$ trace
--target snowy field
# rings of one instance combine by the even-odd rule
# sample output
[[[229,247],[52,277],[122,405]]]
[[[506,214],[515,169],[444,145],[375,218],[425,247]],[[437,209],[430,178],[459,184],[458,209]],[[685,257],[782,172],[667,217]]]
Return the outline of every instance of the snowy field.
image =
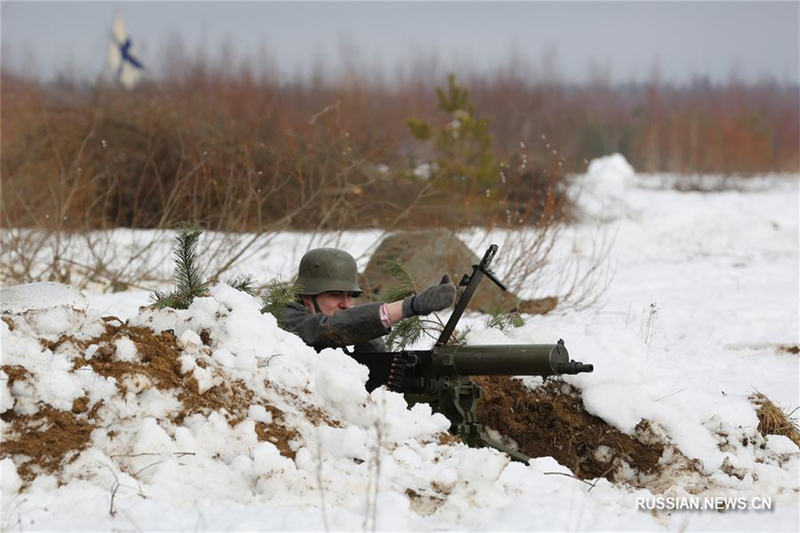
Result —
[[[551,343],[563,337],[573,358],[596,365],[594,373],[563,378],[580,390],[586,410],[630,436],[644,419],[667,445],[659,462],[664,468],[656,480],[624,467],[615,479],[577,480],[550,456],[523,465],[492,449],[471,449],[442,437],[449,423],[422,404],[408,410],[402,396],[379,389],[368,395],[363,386],[368,371],[337,349],[318,354],[278,327],[253,298],[220,284],[185,311],[138,309],[150,302],[147,290],[104,293],[49,284],[4,288],[1,294],[2,402],[4,440],[15,440],[20,420],[43,435],[34,465],[18,452],[2,458],[2,531],[245,530],[427,531],[431,530],[798,531],[800,527],[800,449],[785,436],[759,434],[755,408],[747,398],[757,390],[788,411],[799,405],[800,355],[790,352],[800,344],[798,265],[798,176],[764,176],[733,190],[709,193],[680,192],[668,186],[675,176],[638,176],[618,155],[596,160],[579,180],[584,219],[563,232],[550,277],[527,289],[529,297],[557,292],[559,260],[591,259],[598,241],[609,243],[610,283],[599,302],[584,310],[562,309],[544,316],[527,316],[525,326],[504,332],[485,328],[486,316],[468,315],[470,344]],[[288,279],[312,239],[309,235],[280,234],[239,267],[264,281],[276,276]],[[363,269],[379,233],[345,233],[337,243],[357,256]],[[463,235],[479,256],[486,239]],[[158,268],[171,269],[165,248]],[[677,454],[694,466],[677,468]]]

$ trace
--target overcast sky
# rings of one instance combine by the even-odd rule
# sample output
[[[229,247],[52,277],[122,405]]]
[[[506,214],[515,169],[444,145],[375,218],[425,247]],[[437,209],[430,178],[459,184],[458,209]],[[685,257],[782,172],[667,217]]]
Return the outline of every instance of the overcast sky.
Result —
[[[724,83],[734,76],[749,83],[767,77],[783,83],[798,83],[800,2],[314,2],[62,2],[2,1],[2,65],[49,79],[64,71],[92,78],[101,73],[106,58],[110,27],[116,11],[122,14],[132,35],[135,51],[153,76],[163,69],[167,49],[179,41],[191,55],[202,49],[211,58],[218,57],[226,39],[236,58],[249,58],[255,67],[266,65],[284,78],[310,71],[315,64],[323,64],[331,73],[347,64],[393,76],[423,58],[441,72],[470,70],[485,71],[512,64],[531,76],[555,76],[565,81],[584,81],[593,73],[602,73],[615,82],[648,80],[656,70],[664,81],[685,82],[697,76]]]

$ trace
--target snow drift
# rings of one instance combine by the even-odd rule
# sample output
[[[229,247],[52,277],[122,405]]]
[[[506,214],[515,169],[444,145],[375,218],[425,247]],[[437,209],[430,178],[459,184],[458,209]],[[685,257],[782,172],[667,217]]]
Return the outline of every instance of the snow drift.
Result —
[[[422,404],[408,410],[402,396],[380,389],[368,395],[363,386],[368,371],[337,349],[318,354],[276,326],[273,316],[260,314],[258,300],[222,284],[211,289],[211,297],[196,299],[187,311],[144,309],[125,323],[113,317],[88,316],[82,295],[59,285],[14,287],[15,302],[29,295],[33,304],[23,311],[7,312],[2,323],[5,437],[3,467],[4,512],[37,529],[109,529],[128,522],[144,529],[179,529],[202,519],[203,528],[266,529],[350,529],[373,524],[382,529],[509,526],[531,501],[567,499],[590,515],[611,500],[620,506],[628,495],[604,479],[595,482],[589,494],[573,479],[554,480],[546,475],[571,472],[550,458],[537,459],[529,466],[511,463],[506,456],[490,449],[469,449],[444,433],[449,422]],[[766,441],[753,432],[744,432],[729,441],[734,475],[704,473],[702,465],[679,469],[649,489],[678,494],[758,487],[778,496],[794,484],[787,463],[797,464],[796,447],[775,436]],[[541,527],[564,528],[573,519],[556,512]],[[629,467],[628,491],[647,482]],[[656,458],[657,462],[675,464],[675,447]],[[641,515],[641,527],[653,526],[647,515]],[[218,514],[223,507],[239,510],[236,514]],[[744,433],[753,444],[741,446]],[[690,484],[675,476],[693,476]]]
[[[525,466],[492,449],[469,449],[445,432],[449,422],[422,404],[409,409],[400,395],[380,389],[368,394],[363,387],[368,371],[338,349],[316,353],[259,312],[259,301],[224,284],[183,310],[136,309],[148,299],[144,292],[96,295],[49,283],[2,289],[0,399],[2,418],[2,529],[7,530],[359,530],[530,530],[668,530],[798,530],[800,450],[784,435],[762,435],[749,395],[757,388],[786,406],[797,402],[798,359],[788,348],[797,347],[797,178],[755,191],[725,191],[712,195],[640,188],[618,157],[590,172],[625,209],[626,216],[602,220],[617,231],[614,258],[619,270],[602,307],[529,317],[525,326],[503,332],[485,327],[485,315],[465,316],[472,329],[467,338],[471,344],[548,343],[564,337],[572,355],[594,364],[596,372],[543,383],[539,378],[488,383],[482,414],[499,436],[540,457]],[[660,498],[770,498],[773,512],[677,512],[637,508],[637,500]],[[580,224],[565,230],[562,247],[580,253],[591,249],[597,226]],[[276,240],[276,255],[290,268],[309,236],[287,234]],[[372,245],[370,233],[345,234],[342,247],[364,251]],[[281,274],[267,253],[244,266],[246,271]]]

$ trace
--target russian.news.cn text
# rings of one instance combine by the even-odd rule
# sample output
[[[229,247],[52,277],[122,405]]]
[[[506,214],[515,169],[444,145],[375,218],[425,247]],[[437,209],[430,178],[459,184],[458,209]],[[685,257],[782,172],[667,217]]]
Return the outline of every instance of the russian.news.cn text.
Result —
[[[773,505],[771,497],[727,497],[723,496],[705,497],[681,497],[656,496],[652,497],[636,497],[636,510],[657,511],[741,511],[768,512],[773,510]]]

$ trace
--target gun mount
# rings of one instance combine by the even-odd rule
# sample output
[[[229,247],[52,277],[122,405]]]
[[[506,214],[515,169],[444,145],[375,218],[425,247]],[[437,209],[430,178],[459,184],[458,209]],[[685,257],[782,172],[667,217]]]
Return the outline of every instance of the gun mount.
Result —
[[[592,372],[594,366],[571,360],[563,339],[554,344],[510,345],[456,345],[448,343],[472,296],[483,278],[487,277],[502,290],[507,289],[489,267],[498,249],[497,245],[492,244],[470,274],[465,274],[458,285],[464,288],[448,321],[431,350],[407,350],[383,353],[350,353],[352,357],[369,368],[369,377],[366,386],[369,391],[384,385],[391,390],[402,393],[410,405],[421,402],[429,403],[433,410],[444,414],[451,422],[450,430],[470,446],[490,446],[507,453],[515,460],[527,462],[528,457],[487,437],[477,418],[477,402],[482,392],[479,386],[470,380],[470,376],[540,376],[544,377]]]

